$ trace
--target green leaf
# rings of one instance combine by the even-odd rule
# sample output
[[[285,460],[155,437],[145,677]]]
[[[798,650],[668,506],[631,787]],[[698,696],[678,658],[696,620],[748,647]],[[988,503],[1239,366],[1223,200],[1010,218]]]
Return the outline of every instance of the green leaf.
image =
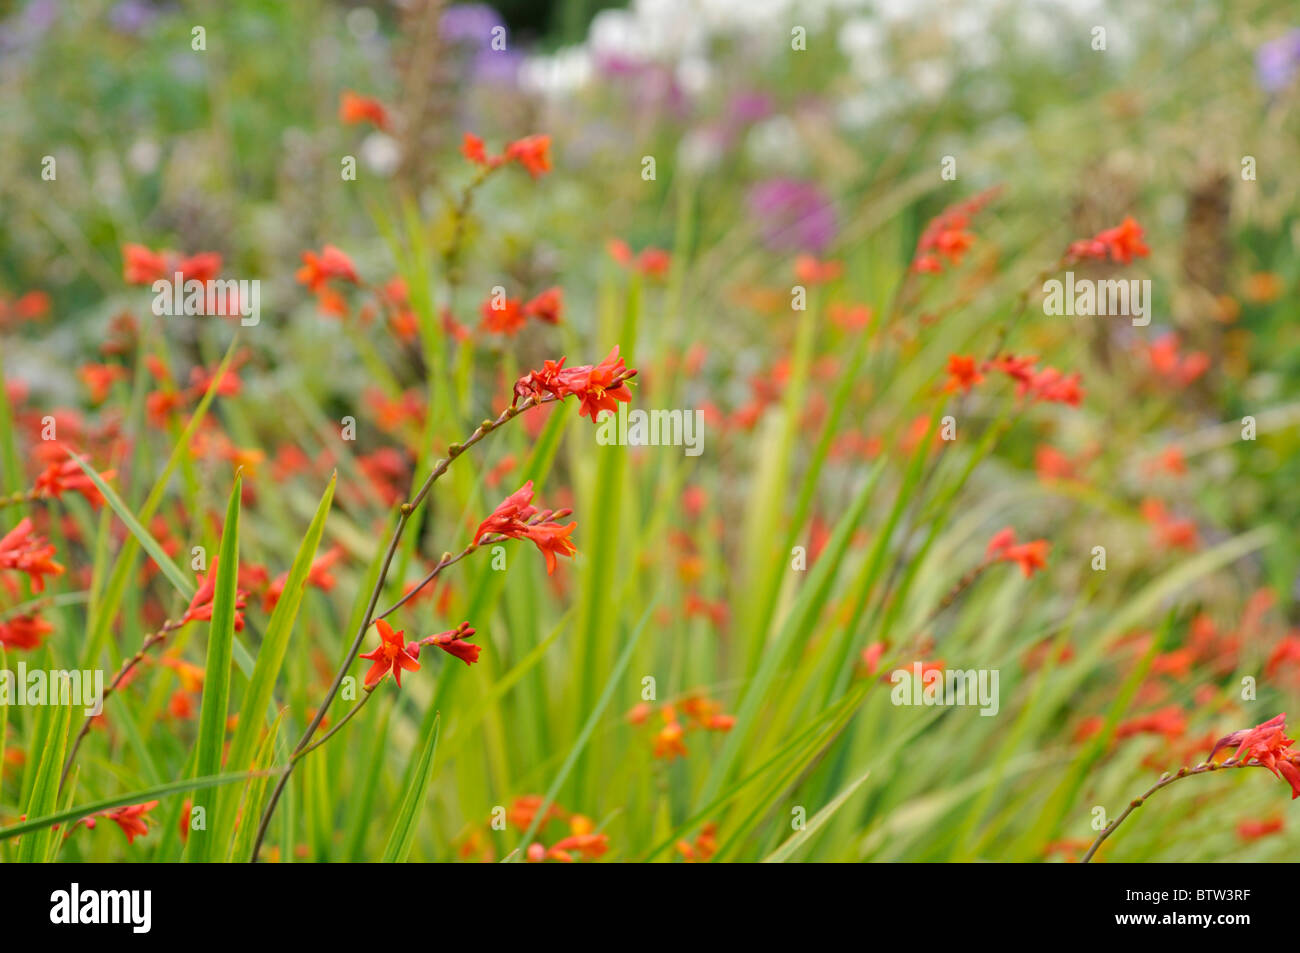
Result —
[[[210,624],[199,723],[195,772],[199,776],[215,775],[220,770],[226,729],[236,609],[239,522],[242,476],[237,474],[229,500],[223,527],[218,563],[213,569],[216,573],[212,615]],[[211,828],[201,836],[189,838],[189,854],[194,861],[206,861],[214,854],[211,845],[216,842],[215,828]],[[215,814],[215,805],[207,805],[210,814]]]
[[[400,863],[405,861],[413,844],[420,811],[433,775],[433,767],[440,725],[440,716],[435,716],[432,729],[426,738],[419,757],[416,769],[412,775],[404,792],[394,825],[382,858],[385,863]]]
[[[26,811],[27,816],[41,816],[54,810],[57,804],[60,774],[66,750],[68,729],[72,704],[60,706],[44,740],[40,764]],[[20,844],[17,860],[22,863],[30,863],[47,856],[52,832],[46,827],[36,827],[32,836],[24,838]]]
[[[157,799],[177,792],[202,790],[247,780],[256,775],[247,773],[230,773],[206,777],[178,780],[149,788],[118,795],[98,801],[34,818],[0,829],[0,840],[10,839],[69,821],[74,821],[102,811]],[[269,770],[268,775],[275,775],[283,772],[283,768]]]
[[[260,817],[264,802],[269,778],[268,770],[274,758],[275,746],[286,709],[281,709],[277,714],[256,753],[251,767],[253,772],[243,790],[239,806],[241,815],[252,820]],[[251,861],[253,844],[259,824],[249,822],[241,825],[235,835],[227,860]],[[222,791],[217,803],[222,803],[233,793],[230,789]],[[221,844],[226,840],[218,838],[215,843]]]
[[[188,598],[194,594],[195,586],[165,552],[161,546],[135,516],[127,505],[118,495],[83,458],[69,449],[68,454],[86,474],[104,497],[109,506],[155,562],[177,591]]]
[[[226,763],[232,770],[248,767],[258,735],[265,723],[263,713],[270,705],[297,616],[304,598],[306,580],[323,534],[325,522],[330,510],[337,481],[337,473],[331,478],[291,566],[283,592],[273,611],[265,632],[250,682],[244,697]],[[233,832],[235,804],[232,792],[225,791],[218,798],[218,809],[214,827],[216,843],[226,843]]]
[[[788,860],[839,810],[868,778],[871,772],[867,770],[839,794],[810,820],[802,830],[796,832],[771,854],[764,859],[763,863],[782,863]]]
[[[549,812],[550,807],[587,744],[605,710],[613,696],[615,688],[625,671],[655,607],[657,598],[651,597],[642,617],[610,674],[598,702],[589,715],[578,737],[538,808],[533,820],[513,856],[516,861],[521,860],[538,827]]]

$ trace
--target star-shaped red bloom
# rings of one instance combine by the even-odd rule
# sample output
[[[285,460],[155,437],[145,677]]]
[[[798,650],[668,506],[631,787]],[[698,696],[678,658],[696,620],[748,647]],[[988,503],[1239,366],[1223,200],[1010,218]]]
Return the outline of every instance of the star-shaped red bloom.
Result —
[[[381,681],[391,670],[400,689],[402,669],[416,671],[420,666],[416,656],[418,649],[412,650],[402,641],[403,631],[395,631],[385,620],[377,620],[375,624],[381,639],[380,645],[373,652],[360,655],[374,663],[366,674],[364,685],[366,689],[371,689]]]

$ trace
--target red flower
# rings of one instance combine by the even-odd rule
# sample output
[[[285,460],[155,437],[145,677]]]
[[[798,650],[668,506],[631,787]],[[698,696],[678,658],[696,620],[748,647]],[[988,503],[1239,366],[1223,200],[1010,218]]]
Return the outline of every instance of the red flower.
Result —
[[[799,255],[795,263],[795,272],[797,280],[806,285],[822,284],[837,279],[842,273],[842,264],[837,261],[820,261],[812,255]]]
[[[547,360],[541,369],[519,378],[514,387],[513,407],[522,399],[540,400],[549,395],[560,401],[569,395],[578,395],[581,403],[580,416],[590,415],[594,424],[600,411],[617,409],[618,402],[630,402],[631,395],[625,381],[635,375],[637,371],[626,368],[623,361],[618,355],[619,348],[615,346],[605,360],[596,366],[587,365],[571,368],[563,368],[565,357],[556,362]]]
[[[1296,763],[1300,753],[1291,751],[1293,740],[1286,737],[1286,713],[1282,713],[1254,728],[1236,731],[1216,742],[1209,756],[1210,761],[1220,749],[1237,744],[1238,748],[1234,757],[1237,762],[1256,761],[1266,767],[1276,776],[1287,781],[1291,788],[1293,800],[1300,796],[1300,768]]]
[[[571,392],[580,397],[580,416],[590,416],[592,422],[596,424],[598,414],[605,410],[616,411],[618,402],[631,402],[631,393],[624,380],[615,380],[624,375],[627,369],[619,355],[619,348],[616,344],[611,352],[601,363],[586,369],[585,375],[578,375],[579,368],[569,373],[574,374],[570,386]]]
[[[463,622],[459,627],[427,637],[407,647],[413,647],[418,658],[419,647],[425,645],[433,645],[470,665],[477,661],[482,647],[466,641],[475,635],[476,630],[470,626],[468,622]]]
[[[311,251],[302,252],[302,257],[304,264],[296,273],[297,280],[306,285],[314,293],[319,292],[330,279],[338,279],[357,284],[360,280],[349,257],[335,246],[325,245],[319,255]]]
[[[545,290],[523,305],[524,314],[550,324],[559,324],[563,304],[562,291],[559,287],[553,287]]]
[[[142,804],[129,806],[105,812],[105,817],[118,824],[126,835],[128,840],[128,844],[132,843],[136,836],[145,836],[148,832],[148,819],[145,815],[159,804],[156,799]]]
[[[537,513],[537,509],[531,505],[533,494],[533,481],[529,480],[519,489],[507,497],[479,526],[473,541],[476,546],[483,536],[490,533],[497,533],[518,538],[521,532],[514,527],[523,527],[525,521]]]
[[[159,804],[157,800],[115,809],[106,810],[79,820],[73,827],[82,823],[89,829],[96,828],[96,816],[102,816],[118,824],[126,835],[129,845],[138,836],[148,835],[149,830],[147,813]]]
[[[1017,544],[1014,530],[1008,527],[1001,530],[992,537],[986,550],[985,561],[1000,562],[1011,562],[1019,565],[1025,577],[1031,577],[1035,571],[1046,567],[1046,557],[1050,547],[1048,541],[1040,539]]]
[[[486,300],[481,309],[484,328],[490,332],[512,336],[524,327],[527,321],[527,317],[517,299],[506,297],[498,301],[494,294]]]
[[[550,137],[545,135],[534,135],[509,143],[505,152],[505,159],[517,162],[525,168],[535,180],[551,169],[549,154]]]
[[[394,631],[386,621],[378,619],[375,623],[381,639],[380,645],[370,653],[359,655],[374,662],[365,677],[364,686],[367,690],[373,689],[391,670],[400,689],[401,673],[402,669],[414,671],[420,667],[417,660],[418,648],[413,651],[402,641],[403,631]]]
[[[666,722],[662,729],[657,733],[653,741],[653,756],[671,761],[677,757],[687,757],[688,751],[684,742],[684,730],[679,722],[674,718]]]
[[[1067,250],[1067,256],[1079,259],[1091,258],[1096,259],[1105,259],[1108,255],[1113,261],[1127,265],[1136,257],[1147,257],[1149,249],[1143,242],[1143,229],[1130,215],[1119,225],[1101,232],[1093,238],[1072,243]]]
[[[8,649],[33,649],[38,648],[43,637],[53,631],[52,625],[35,615],[19,615],[7,621],[0,620],[0,645]]]
[[[487,534],[497,534],[516,539],[530,539],[545,556],[549,575],[555,571],[557,556],[570,557],[576,553],[576,548],[568,537],[576,527],[576,522],[565,526],[549,521],[533,523],[527,522],[540,511],[531,505],[533,496],[531,479],[503,501],[490,516],[480,524],[474,538],[474,546]]]
[[[351,124],[370,122],[380,129],[387,130],[390,124],[386,109],[377,99],[361,96],[349,90],[343,93],[340,100],[339,117],[340,121]]]
[[[1177,334],[1168,333],[1161,336],[1146,349],[1146,357],[1152,370],[1157,374],[1181,386],[1188,386],[1207,372],[1210,366],[1210,356],[1204,352],[1197,351],[1184,355],[1180,355],[1180,339]]]
[[[566,358],[562,357],[558,362],[546,360],[540,370],[531,372],[518,380],[515,385],[512,406],[522,399],[534,398],[539,400],[548,394],[558,399],[562,399],[572,393],[568,383],[575,369],[564,370],[563,365]]]
[[[65,491],[80,492],[93,506],[98,507],[103,501],[103,497],[96,485],[74,460],[69,459],[62,463],[52,464],[38,476],[35,485],[37,489],[50,496],[59,498]],[[108,470],[100,473],[100,478],[106,481],[115,477],[116,470]]]
[[[1029,356],[1018,357],[1014,355],[1008,354],[999,357],[987,365],[985,369],[991,368],[1005,374],[1017,382],[1020,394],[1025,393],[1031,384],[1036,371],[1037,357]]]
[[[966,230],[971,218],[983,208],[997,193],[998,189],[994,188],[978,194],[972,198],[948,207],[928,223],[919,240],[911,269],[919,273],[937,273],[943,270],[943,259],[947,259],[951,265],[959,265],[965,253],[973,244],[974,236]]]
[[[1245,841],[1252,841],[1283,830],[1284,824],[1283,818],[1275,817],[1267,820],[1259,821],[1249,819],[1239,822],[1237,829],[1238,836]]]
[[[1062,403],[1076,407],[1080,404],[1083,394],[1080,384],[1082,376],[1077,372],[1067,375],[1054,368],[1048,367],[1035,374],[1024,389],[1035,402],[1047,402]]]
[[[959,390],[967,393],[984,379],[980,374],[974,357],[954,354],[948,358],[948,372],[949,378],[944,388],[945,392],[953,392]]]
[[[606,244],[607,253],[621,266],[635,269],[647,277],[660,278],[666,275],[671,265],[671,256],[667,251],[654,247],[648,247],[642,250],[639,255],[634,255],[629,245],[621,239],[609,239]]]
[[[491,160],[486,152],[483,140],[470,132],[464,132],[461,153],[470,161],[479,165],[497,164],[499,160]]]
[[[148,285],[167,276],[167,258],[162,252],[155,252],[140,244],[127,244],[123,246],[124,270],[124,280],[130,285]]]
[[[337,546],[315,559],[309,568],[304,584],[316,587],[328,593],[335,587],[336,580],[330,571],[335,564],[345,557],[345,552],[341,547]],[[288,580],[287,571],[271,582],[263,598],[263,607],[267,612],[274,608],[282,595]],[[241,565],[241,574],[245,568]]]
[[[56,550],[54,546],[46,543],[45,539],[34,534],[30,518],[24,518],[10,532],[0,539],[0,570],[9,569],[25,573],[30,577],[33,590],[39,592],[44,590],[44,575],[56,576],[64,572],[64,567],[51,559]]]
[[[1157,544],[1163,548],[1195,550],[1199,543],[1199,535],[1196,523],[1192,520],[1173,516],[1162,501],[1156,498],[1147,498],[1142,501],[1141,512],[1144,519],[1152,526]]]
[[[88,363],[78,369],[78,375],[85,384],[90,392],[92,404],[100,404],[107,398],[114,382],[125,379],[127,375],[125,369],[121,365]]]
[[[554,522],[544,522],[529,527],[525,535],[534,543],[545,558],[548,575],[553,574],[557,564],[557,556],[571,557],[577,553],[576,548],[568,537],[576,527],[576,522],[570,522],[566,527]]]
[[[124,280],[130,285],[149,285],[160,279],[171,280],[178,271],[185,280],[209,281],[217,277],[221,267],[222,259],[220,254],[213,252],[201,252],[187,258],[180,258],[172,251],[153,251],[140,244],[127,244],[123,246],[124,270]]]
[[[1121,739],[1140,734],[1159,734],[1171,741],[1183,736],[1187,728],[1185,712],[1175,704],[1162,709],[1125,721],[1116,727],[1115,737]]]
[[[205,575],[197,575],[199,586],[182,618],[182,623],[193,621],[211,621],[219,561],[219,557],[214,557],[210,571]],[[241,609],[245,609],[247,593],[237,589],[235,606],[234,627],[236,631],[243,631],[244,621]]]

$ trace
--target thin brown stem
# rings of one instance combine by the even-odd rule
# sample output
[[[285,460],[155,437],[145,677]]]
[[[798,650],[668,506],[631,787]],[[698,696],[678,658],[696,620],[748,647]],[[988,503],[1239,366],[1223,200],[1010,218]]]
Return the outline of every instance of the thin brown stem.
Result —
[[[1102,831],[1082,859],[1081,863],[1089,862],[1102,844],[1132,812],[1143,805],[1147,799],[1157,791],[1181,779],[1224,769],[1252,767],[1268,767],[1257,760],[1240,762],[1230,758],[1220,763],[1212,762],[1203,762],[1194,768],[1182,767],[1176,774],[1164,774],[1160,780],[1139,797],[1130,802],[1126,809]]]
[[[159,630],[147,636],[138,652],[125,662],[100,699],[101,713],[103,704],[128,675],[144,658],[150,649],[164,641],[169,634],[182,626],[185,622],[167,620]],[[90,731],[95,715],[87,716],[73,744],[63,767],[59,783],[59,791],[61,792],[81,744]]]
[[[295,755],[292,760],[296,761],[325,743],[347,723],[351,718],[355,716],[374,694],[373,689],[366,689],[363,696],[343,718],[322,737]]]

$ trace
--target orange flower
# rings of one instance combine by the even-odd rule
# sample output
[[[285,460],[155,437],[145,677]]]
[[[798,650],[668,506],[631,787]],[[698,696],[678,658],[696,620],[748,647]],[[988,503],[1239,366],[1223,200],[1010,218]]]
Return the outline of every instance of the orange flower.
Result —
[[[217,277],[221,267],[222,259],[220,254],[213,252],[201,252],[187,258],[180,258],[176,253],[168,251],[153,251],[140,244],[127,244],[123,246],[124,270],[124,280],[130,285],[151,285],[155,280],[166,279],[171,280],[178,271],[185,280],[209,281]]]
[[[493,160],[487,155],[483,140],[470,132],[464,132],[461,153],[470,161],[479,165],[496,164],[500,160]]]
[[[1079,259],[1091,258],[1096,259],[1105,259],[1108,255],[1113,261],[1123,264],[1128,264],[1136,257],[1148,257],[1149,249],[1143,242],[1143,229],[1130,215],[1119,225],[1101,232],[1093,238],[1072,243],[1067,250],[1067,256]]]
[[[943,269],[943,259],[953,266],[959,265],[965,253],[973,244],[974,236],[966,230],[971,218],[995,197],[1000,189],[994,188],[978,194],[967,200],[950,206],[929,222],[919,238],[911,270],[920,273],[940,273]]]
[[[52,625],[35,615],[18,615],[6,621],[0,620],[0,645],[8,650],[17,649],[33,649],[38,648],[43,637],[53,631]]]
[[[360,281],[350,258],[335,246],[325,245],[319,255],[309,250],[302,253],[303,266],[296,273],[297,281],[308,286],[313,293],[319,292],[329,280],[340,279],[357,285]]]
[[[795,272],[797,280],[806,285],[823,284],[834,280],[842,275],[842,264],[837,261],[820,261],[812,255],[801,255],[796,258],[795,265]]]
[[[569,537],[577,525],[576,521],[564,526],[554,522],[544,522],[529,527],[525,534],[526,538],[530,539],[544,556],[546,562],[548,575],[554,574],[558,556],[573,557],[577,551]]]
[[[547,856],[551,859],[567,862],[572,861],[571,851],[575,851],[589,859],[597,859],[608,851],[608,834],[602,833],[581,833],[568,836],[555,843],[547,852]]]
[[[130,285],[148,285],[167,276],[167,259],[163,253],[153,251],[141,244],[125,244],[122,249],[124,261],[124,280]]]
[[[378,619],[375,623],[381,639],[380,645],[370,653],[362,654],[358,657],[370,660],[374,663],[365,675],[364,686],[367,690],[372,690],[391,670],[400,689],[401,670],[418,670],[420,666],[417,660],[418,646],[413,650],[404,643],[402,631],[394,631],[386,621]]]
[[[1291,788],[1293,800],[1300,796],[1300,769],[1295,762],[1300,759],[1300,754],[1291,750],[1293,740],[1286,737],[1286,714],[1282,713],[1253,728],[1236,731],[1218,740],[1212,749],[1208,760],[1212,760],[1219,749],[1238,745],[1237,751],[1234,757],[1237,762],[1256,761],[1266,767],[1276,776],[1287,781]]]
[[[25,518],[0,540],[0,570],[15,570],[29,575],[34,592],[44,591],[44,575],[55,576],[64,573],[64,567],[52,560],[56,547],[46,543],[45,539],[34,534],[31,518]]]
[[[219,561],[219,557],[214,557],[211,569],[206,575],[198,575],[199,586],[181,621],[183,623],[191,621],[211,621]],[[247,593],[237,589],[235,606],[234,627],[236,631],[242,631],[244,626],[243,614],[241,610],[245,608]]]
[[[1035,571],[1046,567],[1046,557],[1051,545],[1048,541],[1040,539],[1017,544],[1015,531],[1007,526],[993,536],[986,549],[985,560],[991,562],[1012,562],[1019,565],[1026,578],[1031,577]]]
[[[550,137],[545,135],[533,135],[509,143],[505,151],[505,159],[517,162],[525,168],[535,180],[551,169],[549,154]]]
[[[71,491],[80,493],[96,508],[103,502],[103,497],[96,485],[74,460],[69,459],[62,463],[52,464],[38,476],[35,485],[37,489],[50,496],[58,498],[65,492]],[[105,470],[98,475],[105,481],[112,479],[116,474],[116,470]]]
[[[531,479],[503,501],[479,526],[474,537],[474,545],[478,545],[485,535],[494,533],[511,538],[532,540],[546,560],[548,575],[554,572],[557,556],[572,557],[577,551],[568,537],[576,527],[576,521],[565,526],[551,521],[533,523],[527,522],[540,511],[531,504],[533,496]]]
[[[552,287],[543,291],[523,305],[523,313],[549,324],[559,324],[563,304],[562,291],[559,287]]]
[[[339,117],[340,121],[349,124],[369,122],[382,130],[388,131],[390,124],[388,114],[385,108],[377,99],[362,96],[349,90],[343,93],[340,100]]]
[[[126,371],[121,365],[88,363],[79,368],[78,375],[85,384],[90,392],[92,404],[101,404],[109,394],[113,383],[126,378]]]
[[[518,300],[509,297],[499,300],[493,294],[482,304],[483,327],[490,332],[512,336],[524,327],[527,322],[527,316]]]
[[[456,629],[445,631],[422,639],[412,644],[418,657],[419,647],[423,645],[433,645],[470,665],[477,661],[482,647],[465,641],[474,636],[476,631],[468,622],[462,622]]]
[[[671,256],[667,251],[654,247],[647,247],[638,255],[634,255],[629,245],[621,239],[609,239],[606,244],[607,253],[621,266],[635,269],[647,277],[660,278],[666,275],[671,265]]]
[[[949,356],[947,368],[949,378],[944,388],[945,392],[953,392],[959,390],[963,392],[968,392],[983,380],[983,376],[980,374],[974,357],[954,354]]]
[[[344,558],[346,554],[342,547],[336,546],[315,559],[309,568],[304,584],[318,588],[325,592],[331,591],[336,583],[336,579],[330,571],[334,565]],[[268,612],[275,607],[283,593],[288,580],[288,572],[277,577],[269,586],[263,598],[263,609]],[[241,575],[245,567],[241,566]]]
[[[1181,386],[1188,386],[1207,372],[1210,366],[1210,356],[1204,352],[1193,352],[1184,356],[1180,354],[1180,339],[1177,334],[1167,333],[1151,344],[1146,350],[1146,357],[1152,370],[1157,374]]]
[[[516,491],[508,496],[479,526],[473,541],[476,546],[485,534],[497,533],[518,538],[524,522],[538,512],[531,504],[533,497],[533,481],[529,480]]]
[[[524,795],[516,798],[509,811],[509,817],[511,824],[524,831],[531,827],[544,799],[542,795]],[[566,812],[559,805],[552,803],[548,808],[539,828],[551,820],[564,818]]]
[[[1239,822],[1237,829],[1238,836],[1244,841],[1256,840],[1268,835],[1283,831],[1284,821],[1282,817],[1274,817],[1269,819],[1260,821],[1249,819]]]
[[[699,834],[693,843],[681,839],[675,846],[677,850],[682,856],[685,862],[707,862],[717,852],[717,823],[709,822],[702,827]]]
[[[653,754],[655,758],[662,758],[672,761],[675,757],[687,757],[688,751],[684,743],[684,731],[681,724],[674,718],[666,723],[655,736],[653,743]]]
[[[96,828],[96,818],[102,816],[116,823],[126,835],[129,845],[138,836],[143,836],[149,833],[148,821],[151,819],[145,816],[160,802],[153,800],[145,803],[101,811],[83,818],[73,824],[73,828],[82,823],[89,829]],[[71,827],[65,836],[71,834]]]
[[[1116,726],[1115,738],[1122,739],[1141,734],[1160,734],[1170,741],[1176,740],[1184,735],[1187,729],[1186,716],[1182,709],[1176,704],[1144,715],[1135,717]]]
[[[1152,526],[1157,545],[1165,548],[1190,550],[1195,550],[1199,544],[1199,534],[1195,521],[1188,519],[1180,519],[1173,516],[1161,500],[1154,498],[1147,498],[1142,501],[1141,512],[1144,519]]]
[[[587,369],[585,375],[580,375],[581,368],[569,372],[572,376],[569,386],[572,393],[578,395],[580,402],[580,416],[589,416],[594,424],[600,412],[605,410],[616,411],[618,402],[630,403],[631,395],[625,381],[614,382],[626,373],[624,362],[619,356],[619,348],[616,344],[608,356],[601,363]]]

